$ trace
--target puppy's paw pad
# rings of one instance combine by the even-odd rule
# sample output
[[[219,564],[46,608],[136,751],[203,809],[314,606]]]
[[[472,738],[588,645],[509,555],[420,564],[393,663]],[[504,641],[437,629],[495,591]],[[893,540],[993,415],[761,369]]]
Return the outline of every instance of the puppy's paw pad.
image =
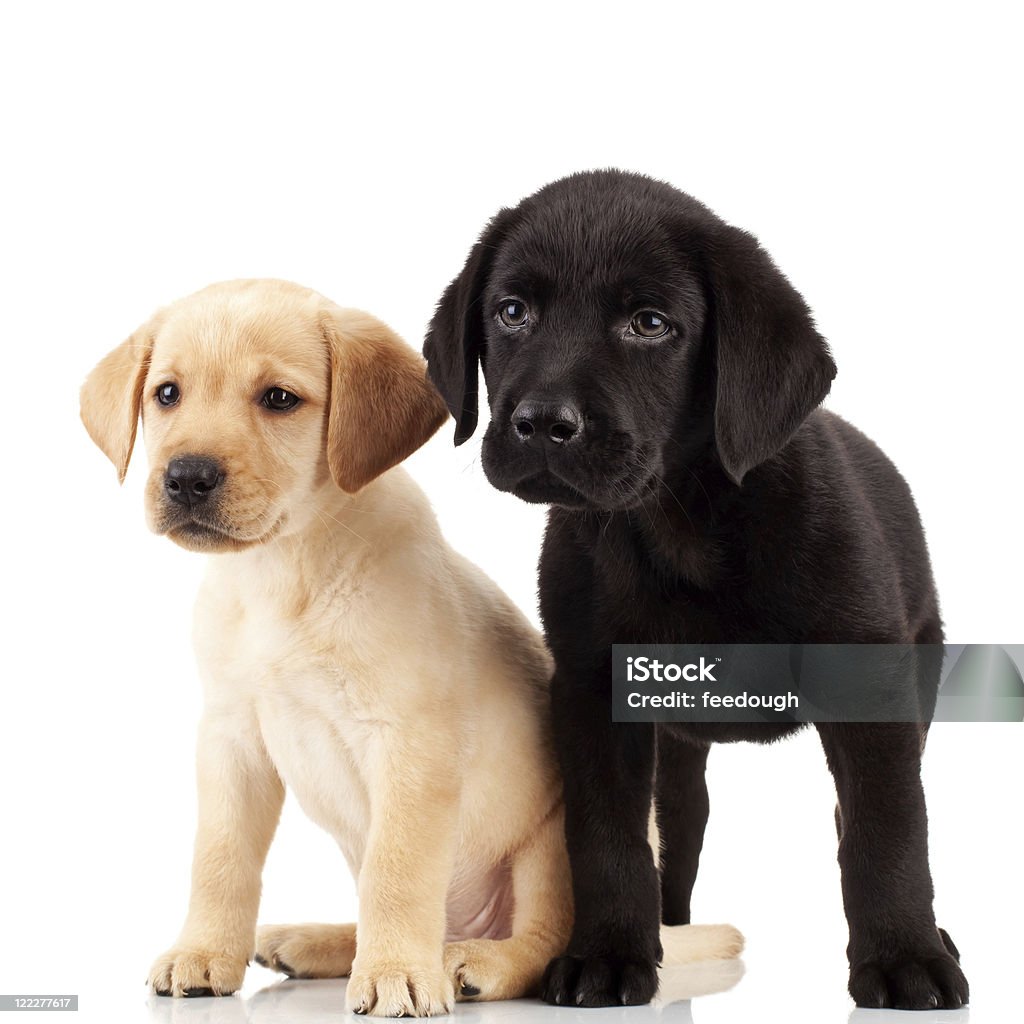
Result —
[[[618,1005],[641,1005],[650,1002],[659,987],[656,966],[654,960],[626,959],[615,955],[582,957],[567,955],[555,959],[549,964],[542,983],[542,996],[546,1002],[556,1005],[591,1007]]]
[[[958,1009],[969,1003],[969,985],[956,960],[947,951],[939,954],[910,955],[891,962],[865,961],[851,968],[849,990],[858,1006],[868,1008],[890,1008],[907,1010]]]
[[[276,925],[262,926],[257,930],[254,960],[260,965],[300,979],[345,977],[349,974],[355,953],[355,925],[342,925],[307,924],[303,925]]]
[[[230,995],[241,986],[247,964],[245,956],[185,947],[173,947],[156,960],[150,971],[147,984],[159,995],[178,997],[219,996]]]
[[[455,1000],[454,988],[451,980],[442,969],[397,967],[389,965],[378,968],[354,967],[346,992],[346,1007],[350,1012],[382,1017],[434,1016],[451,1013]]]

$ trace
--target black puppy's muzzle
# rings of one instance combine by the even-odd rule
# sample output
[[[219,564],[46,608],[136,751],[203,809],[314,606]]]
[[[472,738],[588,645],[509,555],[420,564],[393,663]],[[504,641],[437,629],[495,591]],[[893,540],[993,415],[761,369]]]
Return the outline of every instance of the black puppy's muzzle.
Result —
[[[539,447],[560,446],[582,439],[584,426],[583,416],[575,405],[567,401],[549,401],[527,398],[517,405],[511,416],[512,428],[516,436],[522,443]]]
[[[168,499],[190,510],[196,506],[206,502],[221,484],[224,478],[223,470],[217,462],[211,458],[192,456],[185,456],[172,459],[167,466],[164,479],[164,490]]]

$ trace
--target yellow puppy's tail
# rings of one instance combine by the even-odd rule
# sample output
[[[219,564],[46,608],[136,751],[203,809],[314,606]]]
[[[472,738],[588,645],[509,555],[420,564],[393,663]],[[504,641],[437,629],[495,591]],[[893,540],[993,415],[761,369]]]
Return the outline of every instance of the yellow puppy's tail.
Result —
[[[720,924],[716,925],[695,925],[661,926],[660,935],[663,951],[662,966],[679,965],[701,960],[730,959],[738,957],[744,947],[744,936],[732,925]]]

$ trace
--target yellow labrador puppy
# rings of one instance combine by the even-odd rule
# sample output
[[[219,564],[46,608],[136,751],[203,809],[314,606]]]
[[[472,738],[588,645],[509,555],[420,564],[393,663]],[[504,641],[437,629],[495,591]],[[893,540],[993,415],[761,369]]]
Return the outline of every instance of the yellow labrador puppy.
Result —
[[[82,389],[82,416],[89,433],[124,478],[141,415],[150,467],[145,496],[150,527],[186,548],[212,554],[196,608],[195,641],[206,694],[198,747],[199,813],[189,911],[177,943],[152,966],[149,983],[162,995],[228,994],[240,987],[250,958],[298,977],[349,977],[346,1004],[356,1012],[388,1016],[448,1013],[455,998],[502,999],[535,990],[549,959],[563,950],[571,927],[571,894],[558,779],[545,716],[550,665],[542,640],[497,586],[445,543],[425,496],[397,464],[427,440],[448,415],[418,356],[375,317],[338,307],[312,291],[281,281],[237,281],[212,286],[161,311],[98,364]],[[359,883],[359,922],[355,924],[256,927],[262,869],[288,785],[308,814],[335,837]],[[671,954],[677,960],[732,956],[742,941],[727,925],[676,929]]]

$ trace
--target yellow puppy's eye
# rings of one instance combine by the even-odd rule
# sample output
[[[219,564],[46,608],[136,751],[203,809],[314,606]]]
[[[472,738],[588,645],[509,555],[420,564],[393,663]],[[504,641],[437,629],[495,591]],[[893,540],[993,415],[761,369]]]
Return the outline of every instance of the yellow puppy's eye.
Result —
[[[653,310],[643,310],[634,316],[630,324],[631,331],[638,336],[649,339],[662,337],[669,332],[671,325],[661,314]]]
[[[261,404],[274,411],[287,411],[296,407],[300,401],[299,397],[293,393],[279,386],[268,388],[261,400]]]
[[[528,310],[524,302],[516,299],[505,299],[499,309],[499,316],[504,325],[511,328],[519,328],[526,324],[529,318]]]
[[[161,385],[157,388],[156,395],[157,401],[164,406],[172,406],[177,404],[180,399],[180,390],[176,384],[168,382]]]

